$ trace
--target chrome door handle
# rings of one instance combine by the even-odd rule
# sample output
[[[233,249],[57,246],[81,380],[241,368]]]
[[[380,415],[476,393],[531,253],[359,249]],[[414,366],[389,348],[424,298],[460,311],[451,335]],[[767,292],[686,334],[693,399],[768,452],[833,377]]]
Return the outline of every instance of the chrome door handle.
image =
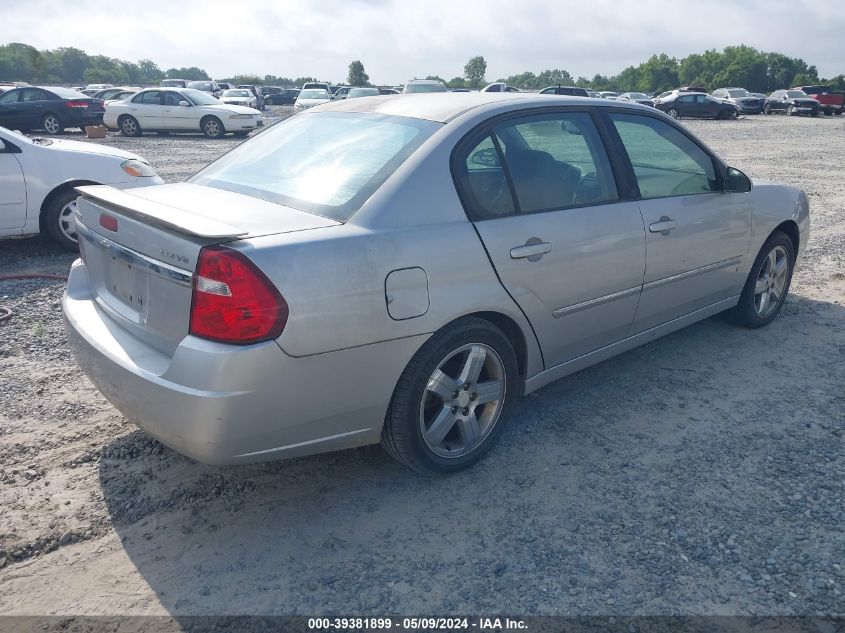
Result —
[[[526,258],[530,261],[538,261],[545,254],[552,250],[552,244],[540,241],[539,238],[532,238],[527,241],[525,245],[514,247],[510,250],[510,258],[517,259]]]
[[[676,222],[667,216],[662,216],[659,221],[649,225],[649,231],[652,233],[660,233],[667,236],[671,231],[677,227]]]

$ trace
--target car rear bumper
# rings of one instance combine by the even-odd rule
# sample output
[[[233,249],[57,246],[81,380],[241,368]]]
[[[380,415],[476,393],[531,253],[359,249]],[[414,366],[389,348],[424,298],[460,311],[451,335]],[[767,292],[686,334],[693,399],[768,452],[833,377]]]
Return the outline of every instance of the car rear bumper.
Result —
[[[73,353],[83,371],[110,402],[131,421],[169,447],[198,461],[214,464],[242,463],[299,456],[378,442],[390,397],[402,369],[427,336],[402,339],[302,358],[287,356],[274,341],[247,346],[223,345],[187,335],[169,357],[129,333],[107,315],[93,297],[85,264],[78,259],[71,268],[63,303],[66,333]]]

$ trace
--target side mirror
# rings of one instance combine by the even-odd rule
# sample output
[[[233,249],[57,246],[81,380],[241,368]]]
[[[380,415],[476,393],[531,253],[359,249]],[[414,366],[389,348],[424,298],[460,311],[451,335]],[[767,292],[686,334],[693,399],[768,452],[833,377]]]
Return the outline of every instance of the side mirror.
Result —
[[[186,107],[190,106],[191,105],[189,101],[185,100],[181,100],[179,103],[179,106]]]
[[[746,193],[751,191],[752,185],[751,180],[744,173],[737,169],[729,166],[726,171],[724,186],[725,192],[732,193]]]

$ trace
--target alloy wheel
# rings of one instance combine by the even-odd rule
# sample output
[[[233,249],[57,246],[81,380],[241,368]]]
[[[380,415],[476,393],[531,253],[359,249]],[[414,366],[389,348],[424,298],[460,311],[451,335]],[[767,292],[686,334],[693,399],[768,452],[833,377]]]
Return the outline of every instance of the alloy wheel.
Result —
[[[125,118],[122,123],[121,126],[122,131],[128,136],[134,136],[137,132],[137,124],[133,118]]]
[[[50,134],[56,134],[59,132],[61,125],[58,119],[53,115],[49,115],[44,118],[43,125],[46,132]]]
[[[208,136],[217,137],[220,133],[220,126],[218,122],[214,119],[208,119],[205,124],[205,132]]]
[[[673,118],[673,119],[677,119],[680,118],[679,111],[673,108],[669,110],[668,111],[669,116]]]
[[[74,242],[78,242],[78,237],[74,217],[76,213],[77,205],[76,199],[73,199],[62,207],[59,214],[58,220],[61,233],[70,240]]]
[[[773,313],[777,308],[782,299],[788,278],[789,266],[789,255],[783,246],[777,245],[770,251],[760,268],[754,290],[754,305],[758,316],[764,318]]]
[[[446,458],[461,457],[473,451],[485,440],[497,423],[505,402],[506,390],[506,377],[504,363],[494,349],[482,343],[471,343],[462,346],[452,352],[439,363],[427,382],[420,406],[419,415],[420,432],[427,447],[438,456]]]

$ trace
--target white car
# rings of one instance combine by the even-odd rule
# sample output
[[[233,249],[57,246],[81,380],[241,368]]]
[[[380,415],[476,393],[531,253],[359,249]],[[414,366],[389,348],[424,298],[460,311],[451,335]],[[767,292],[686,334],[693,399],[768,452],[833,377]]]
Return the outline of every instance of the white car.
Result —
[[[120,189],[164,183],[149,163],[135,154],[95,143],[56,139],[29,138],[0,126],[0,237],[34,235],[43,230],[63,246],[76,251],[77,237],[74,216],[78,194],[74,187],[95,184],[107,184]]]
[[[189,89],[165,88],[152,88],[140,92],[126,100],[107,103],[105,107],[104,124],[113,129],[119,129],[124,136],[139,136],[145,131],[168,132],[200,131],[210,138],[219,138],[230,132],[243,137],[263,125],[261,113],[253,108],[223,103],[206,92]]]
[[[257,109],[257,99],[251,91],[246,89],[228,89],[223,92],[219,99],[221,103],[248,107]]]
[[[294,104],[294,112],[296,113],[315,106],[330,102],[331,98],[328,91],[324,89],[303,89],[300,92]]]

